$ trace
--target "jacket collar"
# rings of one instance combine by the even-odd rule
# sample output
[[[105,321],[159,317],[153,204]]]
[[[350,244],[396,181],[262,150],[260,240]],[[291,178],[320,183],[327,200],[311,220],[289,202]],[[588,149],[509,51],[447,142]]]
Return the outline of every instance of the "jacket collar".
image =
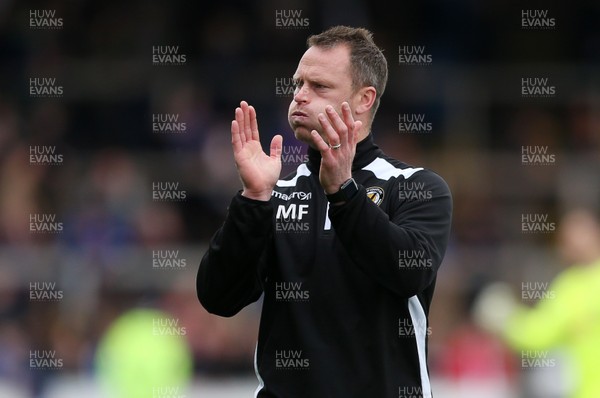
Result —
[[[373,161],[378,156],[382,154],[382,152],[378,146],[374,143],[373,134],[371,133],[357,144],[355,157],[353,161],[352,170],[353,171],[361,169]],[[321,153],[309,146],[308,149],[308,159],[307,166],[310,171],[318,175],[321,161]]]

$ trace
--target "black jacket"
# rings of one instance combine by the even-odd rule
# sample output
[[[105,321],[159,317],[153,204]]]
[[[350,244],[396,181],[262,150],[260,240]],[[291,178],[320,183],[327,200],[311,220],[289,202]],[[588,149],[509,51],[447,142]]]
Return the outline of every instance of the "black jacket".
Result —
[[[224,224],[215,234],[201,262],[197,277],[198,299],[209,312],[223,316],[232,316],[265,293],[255,360],[258,382],[257,397],[362,398],[402,398],[431,396],[426,358],[429,327],[427,319],[438,270],[443,258],[449,235],[452,207],[451,195],[445,181],[431,170],[411,167],[387,156],[375,145],[371,135],[358,144],[352,172],[359,185],[359,193],[343,205],[330,207],[318,179],[321,154],[310,148],[308,162],[300,165],[295,172],[278,182],[269,201],[256,201],[238,195],[233,198]]]

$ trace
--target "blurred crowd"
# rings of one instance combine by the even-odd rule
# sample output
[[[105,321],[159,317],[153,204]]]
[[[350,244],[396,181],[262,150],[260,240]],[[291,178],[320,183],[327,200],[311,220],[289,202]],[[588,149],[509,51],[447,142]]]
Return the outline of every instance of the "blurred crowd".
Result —
[[[0,379],[41,398],[49,380],[69,374],[94,375],[97,345],[112,322],[129,309],[144,307],[161,309],[184,326],[196,376],[226,377],[252,374],[260,302],[230,320],[207,315],[195,298],[194,273],[209,239],[223,220],[230,198],[240,187],[231,152],[229,128],[234,109],[242,98],[256,107],[263,144],[275,134],[284,134],[284,147],[307,150],[295,140],[287,124],[287,107],[292,95],[281,94],[282,79],[292,76],[308,35],[333,24],[361,25],[371,29],[388,60],[391,77],[373,128],[376,142],[390,155],[411,164],[432,168],[446,179],[455,198],[452,239],[439,276],[431,314],[430,363],[432,373],[464,398],[483,389],[505,395],[522,390],[522,380],[534,377],[523,370],[518,356],[500,339],[472,321],[472,308],[483,285],[501,279],[519,290],[523,281],[549,282],[566,264],[558,254],[557,233],[523,233],[521,219],[524,214],[544,215],[559,228],[561,216],[574,207],[600,211],[600,31],[597,26],[600,7],[595,1],[543,4],[558,25],[552,30],[523,30],[519,25],[521,9],[540,7],[519,2],[402,3],[402,13],[380,1],[229,1],[204,4],[182,1],[118,2],[82,1],[7,1],[0,5]],[[547,77],[557,90],[552,98],[523,98],[520,91],[521,77]],[[398,46],[419,45],[432,57],[431,65],[398,65]],[[184,64],[154,65],[153,46],[176,46],[186,56]],[[33,29],[30,24],[31,10],[51,10],[64,22],[58,29]],[[432,130],[415,134],[398,130],[399,114],[424,115]],[[50,350],[63,361],[60,369],[31,370],[30,353]],[[38,98],[30,94],[30,78],[53,78],[63,94]],[[284,29],[276,27],[276,10],[297,10],[309,26]],[[523,147],[547,148],[555,160],[542,166],[522,163]],[[156,132],[152,118],[160,114],[176,115],[186,128],[177,132]],[[45,282],[62,293],[60,299],[32,300],[32,284]],[[51,216],[61,229],[53,233],[31,230],[31,216]],[[57,162],[31,162],[31,153],[41,148],[62,155]],[[153,259],[171,250],[180,266],[159,270]],[[180,198],[156,200],[155,192],[167,182]],[[555,378],[554,369],[543,369],[542,382]],[[284,164],[284,172],[292,171],[298,164],[294,161]]]

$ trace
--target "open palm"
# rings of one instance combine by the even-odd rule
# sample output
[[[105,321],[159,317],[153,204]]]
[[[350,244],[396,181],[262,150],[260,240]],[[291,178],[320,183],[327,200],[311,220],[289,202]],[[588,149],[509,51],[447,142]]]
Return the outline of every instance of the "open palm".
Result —
[[[264,152],[260,143],[257,119],[255,109],[243,100],[235,111],[235,118],[232,122],[231,129],[234,157],[243,186],[243,195],[252,199],[261,200],[269,200],[273,189],[280,175],[281,167],[282,136],[276,135],[271,142],[269,156]]]

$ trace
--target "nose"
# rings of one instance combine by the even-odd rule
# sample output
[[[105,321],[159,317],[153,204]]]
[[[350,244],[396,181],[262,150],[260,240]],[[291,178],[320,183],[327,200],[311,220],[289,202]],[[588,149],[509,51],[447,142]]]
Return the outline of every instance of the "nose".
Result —
[[[300,103],[304,103],[308,101],[308,89],[305,84],[303,86],[296,88],[293,98],[295,102]]]

